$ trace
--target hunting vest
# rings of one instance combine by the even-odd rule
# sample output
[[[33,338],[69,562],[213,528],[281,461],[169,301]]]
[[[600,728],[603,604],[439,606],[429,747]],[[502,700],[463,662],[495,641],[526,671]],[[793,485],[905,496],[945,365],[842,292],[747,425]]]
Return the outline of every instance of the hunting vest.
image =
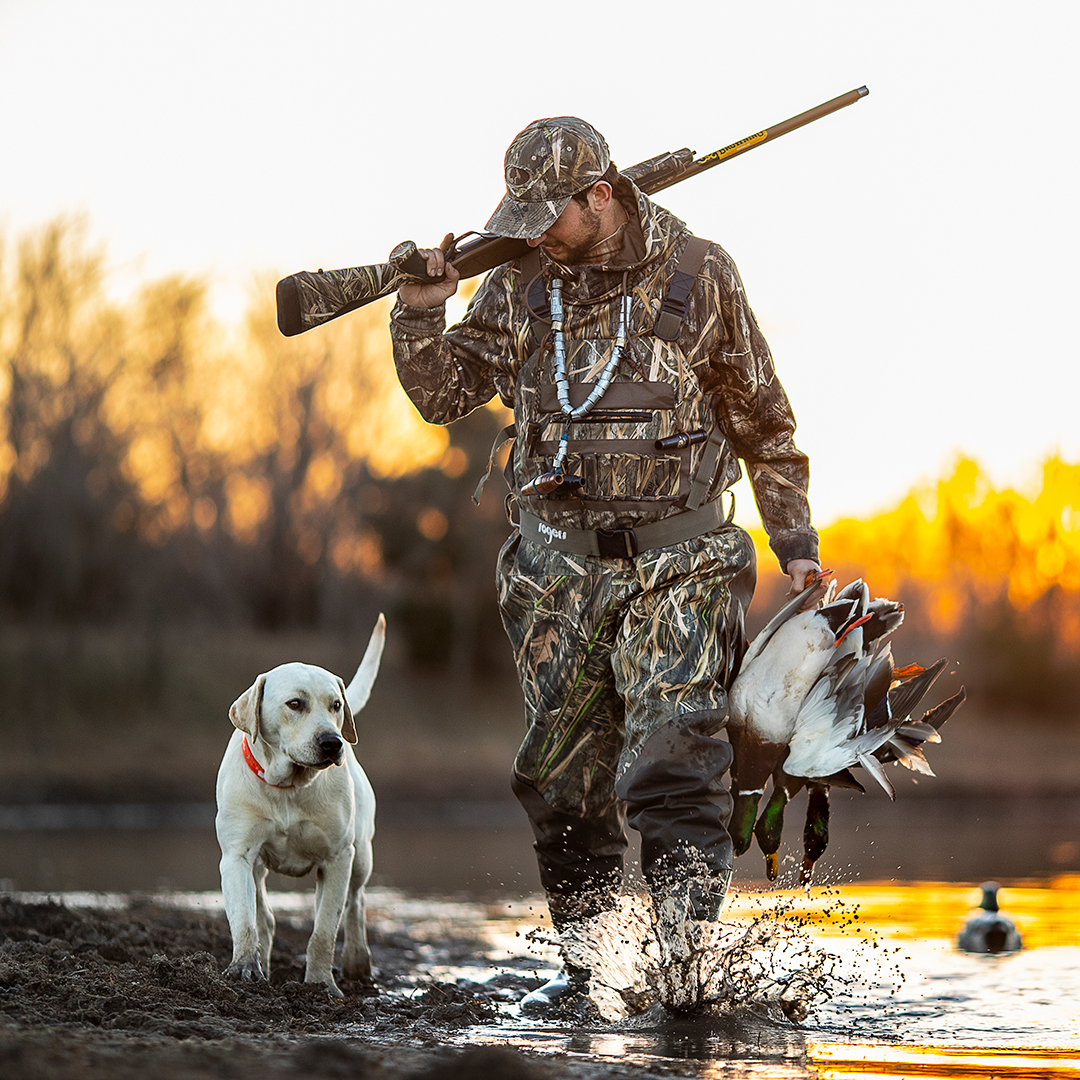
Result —
[[[720,493],[713,490],[724,445],[713,402],[686,361],[677,336],[709,242],[691,236],[677,260],[668,260],[645,275],[628,273],[610,291],[595,297],[563,293],[563,337],[569,405],[576,408],[587,399],[615,350],[622,297],[630,294],[626,347],[607,391],[583,417],[569,421],[559,401],[549,303],[550,288],[534,255],[523,259],[519,281],[527,299],[533,346],[516,380],[514,446],[506,477],[518,505],[524,535],[539,533],[550,545],[595,554],[594,548],[559,543],[559,531],[594,530],[617,523],[620,532],[679,516],[683,535],[671,540],[671,529],[657,533],[660,547],[711,530],[724,522],[717,506],[695,514]],[[558,458],[563,434],[567,433],[564,470],[576,483],[559,485],[546,495],[528,493],[530,483],[550,473]],[[614,554],[621,557],[643,548],[634,538],[617,538]]]

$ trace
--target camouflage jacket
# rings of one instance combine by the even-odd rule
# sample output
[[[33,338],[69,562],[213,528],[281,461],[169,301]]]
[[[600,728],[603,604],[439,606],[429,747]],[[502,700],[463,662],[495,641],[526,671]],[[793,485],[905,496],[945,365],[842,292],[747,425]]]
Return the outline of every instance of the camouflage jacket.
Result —
[[[521,498],[520,487],[550,467],[565,425],[555,393],[550,333],[530,318],[526,299],[537,297],[518,262],[501,265],[486,276],[461,322],[445,331],[445,308],[419,309],[397,302],[390,317],[394,359],[401,385],[427,422],[448,424],[498,396],[515,411],[516,439],[510,481],[523,506],[552,525],[583,529],[633,527],[683,510],[688,482],[703,464],[704,442],[671,454],[656,451],[656,440],[674,432],[718,431],[722,447],[711,463],[707,501],[713,501],[741,476],[738,458],[744,460],[771,546],[782,567],[795,558],[817,558],[817,542],[807,498],[808,460],[793,444],[794,417],[732,259],[720,246],[710,243],[690,296],[676,342],[665,342],[651,334],[661,303],[690,234],[679,219],[655,204],[625,180],[619,184],[631,210],[636,205],[646,254],[630,265],[562,265],[541,254],[539,265],[547,294],[551,278],[562,278],[568,378],[588,385],[611,355],[624,288],[632,294],[629,341],[613,382],[592,412],[571,428],[570,459],[586,483],[576,494],[560,498]]]

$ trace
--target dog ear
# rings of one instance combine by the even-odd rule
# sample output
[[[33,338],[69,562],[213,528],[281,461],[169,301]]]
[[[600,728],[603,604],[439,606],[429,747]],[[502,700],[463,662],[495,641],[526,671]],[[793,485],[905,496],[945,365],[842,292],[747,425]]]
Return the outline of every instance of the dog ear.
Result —
[[[260,674],[253,685],[240,696],[231,706],[229,716],[233,725],[253,739],[258,737],[261,710],[266,674]]]
[[[346,695],[343,679],[337,678],[342,697],[343,713],[341,732],[343,738],[350,744],[356,744],[358,740],[355,725],[353,714]]]

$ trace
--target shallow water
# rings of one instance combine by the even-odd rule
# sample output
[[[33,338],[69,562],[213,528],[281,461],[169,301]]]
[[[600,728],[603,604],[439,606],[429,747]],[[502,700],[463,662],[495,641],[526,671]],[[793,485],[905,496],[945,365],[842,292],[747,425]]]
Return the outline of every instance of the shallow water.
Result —
[[[504,1006],[505,1021],[498,1027],[476,1027],[461,1038],[463,1042],[503,1043],[521,1049],[673,1069],[676,1075],[700,1077],[748,1076],[1023,1077],[1080,1077],[1080,874],[1004,888],[1001,899],[1026,939],[1023,952],[1006,956],[973,956],[957,952],[952,940],[980,895],[974,888],[933,883],[885,884],[815,889],[810,892],[743,893],[735,896],[724,919],[745,925],[777,909],[781,935],[806,936],[815,948],[834,959],[827,997],[801,1023],[770,1019],[744,1009],[717,1016],[678,1018],[658,1009],[618,1022],[572,1027],[522,1018],[511,1001]],[[479,981],[500,971],[502,963],[533,955],[541,976],[557,965],[553,947],[530,943],[525,935],[536,925],[535,911],[510,903],[470,913],[476,930],[489,942],[489,953],[474,971],[429,969],[427,976]]]
[[[901,792],[894,803],[872,791],[866,796],[840,791],[834,795],[830,845],[817,869],[819,881],[884,880],[978,882],[985,880],[1043,879],[1059,873],[1080,872],[1080,798],[1073,796],[1013,798],[934,798]],[[217,889],[219,852],[214,834],[214,806],[200,803],[184,805],[0,805],[0,889],[30,891],[189,891]],[[516,802],[459,802],[380,805],[375,843],[374,883],[415,893],[483,897],[532,894],[539,890],[531,829]],[[784,832],[784,868],[793,872],[802,851],[802,812],[789,811]],[[740,887],[764,884],[764,862],[755,847],[736,861],[735,882]],[[279,890],[297,887],[280,877],[273,882]]]
[[[746,1010],[682,1020],[658,1009],[624,1020],[577,1026],[529,1021],[506,999],[500,1025],[471,1028],[458,1038],[464,1043],[497,1043],[601,1063],[616,1061],[687,1077],[1055,1077],[1080,1075],[1080,799],[879,804],[869,799],[838,804],[834,842],[820,866],[820,878],[838,883],[804,892],[766,891],[755,852],[739,860],[727,923],[747,923],[779,907],[780,936],[806,935],[813,948],[834,958],[829,992],[801,1023],[765,1018]],[[382,817],[369,907],[372,926],[388,934],[398,927],[435,934],[474,935],[486,944],[471,966],[450,970],[417,964],[415,989],[421,993],[428,979],[480,982],[508,971],[546,976],[559,966],[556,949],[526,936],[545,922],[527,828],[516,805],[479,804],[433,823],[429,813],[389,812]],[[0,889],[61,895],[85,903],[108,903],[107,893],[168,891],[178,903],[220,907],[211,808],[198,806],[142,820],[131,809],[72,822],[70,808],[52,820],[45,811],[15,808],[0,816]],[[979,898],[978,883],[988,877],[1002,881],[1001,902],[1024,936],[1024,951],[1002,958],[956,953],[952,941]],[[311,911],[311,883],[276,879],[274,895],[278,913]],[[784,833],[787,850],[798,852],[800,820]]]
[[[569,1025],[522,1018],[509,990],[500,1008],[502,1022],[445,1034],[445,1039],[462,1044],[501,1044],[550,1056],[635,1066],[650,1074],[700,1078],[743,1077],[876,1077],[1080,1078],[1080,874],[1050,879],[1006,884],[1000,892],[1003,908],[1021,930],[1026,948],[1009,956],[972,956],[956,952],[952,940],[980,897],[975,887],[926,882],[843,885],[803,891],[737,891],[724,914],[725,925],[735,930],[770,920],[779,940],[804,942],[831,959],[830,974],[810,1015],[798,1023],[743,1008],[718,1014],[678,1018],[655,1006],[644,1014],[618,1021]],[[376,933],[390,935],[406,929],[419,938],[474,937],[483,943],[469,963],[453,968],[426,963],[420,955],[411,978],[388,993],[422,993],[431,982],[483,983],[506,972],[547,976],[559,966],[539,897],[485,902],[423,898],[388,888],[369,890],[369,922]],[[311,892],[273,893],[272,902],[281,919],[309,914]],[[220,910],[220,892],[170,894],[177,905]],[[125,905],[125,895],[67,894],[60,897],[70,904]],[[363,1039],[359,1029],[341,1033]]]

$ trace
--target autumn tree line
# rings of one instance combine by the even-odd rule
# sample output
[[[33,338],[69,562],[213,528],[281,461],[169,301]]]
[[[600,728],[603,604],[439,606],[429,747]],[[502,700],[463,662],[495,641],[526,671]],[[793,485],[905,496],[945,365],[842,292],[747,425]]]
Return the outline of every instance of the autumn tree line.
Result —
[[[227,334],[210,316],[204,282],[176,276],[152,282],[123,304],[107,297],[104,256],[89,249],[79,223],[61,219],[0,248],[0,608],[7,628],[128,626],[152,634],[165,625],[270,632],[301,628],[340,634],[366,634],[380,609],[392,620],[409,663],[475,680],[512,675],[498,619],[493,579],[496,554],[507,533],[501,485],[494,479],[478,509],[470,498],[505,414],[487,407],[444,430],[423,425],[395,383],[383,301],[308,334],[286,340],[276,330],[272,278],[259,290],[242,328]],[[1080,465],[1048,460],[1040,492],[997,492],[972,461],[870,521],[836,523],[823,531],[823,552],[842,580],[863,573],[877,592],[902,598],[909,609],[905,636],[927,660],[946,653],[964,660],[971,694],[987,708],[1021,709],[1080,724]],[[760,535],[763,610],[782,586]]]
[[[386,609],[407,633],[409,655],[418,662],[481,672],[505,650],[489,646],[501,632],[494,607],[493,560],[507,530],[498,495],[478,509],[468,499],[503,416],[485,408],[447,431],[424,426],[394,383],[384,302],[305,337],[285,340],[276,329],[272,279],[231,339],[209,316],[205,283],[177,276],[151,282],[124,305],[108,300],[103,255],[89,250],[80,224],[62,219],[2,250],[0,304],[0,609],[9,625],[204,625],[271,630],[302,627],[343,632],[370,626],[376,612]]]

